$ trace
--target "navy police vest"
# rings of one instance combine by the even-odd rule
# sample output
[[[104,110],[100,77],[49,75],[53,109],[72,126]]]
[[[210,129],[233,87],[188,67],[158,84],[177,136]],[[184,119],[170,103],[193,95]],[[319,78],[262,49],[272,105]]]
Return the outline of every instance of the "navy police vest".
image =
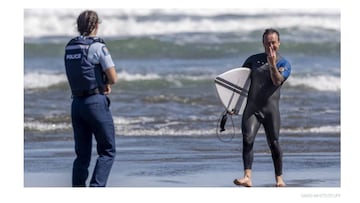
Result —
[[[95,90],[95,89],[100,92],[103,92],[104,87],[105,83],[105,75],[100,64],[95,64],[91,63],[88,59],[88,52],[90,45],[96,42],[104,43],[104,41],[100,38],[84,37],[80,36],[72,39],[66,46],[64,59],[65,63],[66,73],[69,83],[73,95],[83,95],[90,91]]]

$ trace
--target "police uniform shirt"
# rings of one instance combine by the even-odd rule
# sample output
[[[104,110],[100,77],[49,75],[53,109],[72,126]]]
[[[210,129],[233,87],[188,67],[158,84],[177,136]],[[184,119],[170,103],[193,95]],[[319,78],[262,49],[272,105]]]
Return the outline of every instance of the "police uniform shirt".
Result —
[[[115,67],[114,63],[110,54],[105,44],[99,42],[95,42],[89,47],[88,54],[88,59],[91,63],[95,64],[99,64],[100,63],[103,70],[104,71],[109,68],[111,67]]]

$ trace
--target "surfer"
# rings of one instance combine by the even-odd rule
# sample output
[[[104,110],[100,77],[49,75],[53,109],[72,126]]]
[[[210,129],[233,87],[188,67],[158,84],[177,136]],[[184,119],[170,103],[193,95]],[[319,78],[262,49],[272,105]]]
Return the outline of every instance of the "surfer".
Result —
[[[88,169],[90,163],[92,150],[92,134],[94,134],[97,145],[98,158],[90,182],[90,187],[105,187],[111,169],[114,161],[115,153],[115,132],[113,119],[109,109],[110,101],[106,95],[110,94],[111,90],[111,85],[115,84],[117,77],[114,63],[108,50],[104,42],[101,38],[96,37],[99,26],[99,19],[97,13],[93,11],[86,10],[79,15],[77,19],[77,28],[80,35],[70,40],[65,49],[65,56],[64,58],[67,78],[72,92],[71,116],[74,135],[76,157],[73,163],[72,182],[72,187],[85,187],[89,172]]]
[[[281,87],[285,80],[289,77],[291,70],[291,66],[289,62],[279,54],[280,38],[279,32],[274,29],[266,29],[263,35],[262,40],[265,52],[253,55],[246,59],[243,66],[251,69],[251,83],[246,107],[245,108],[242,119],[243,149],[242,153],[244,168],[244,175],[242,178],[234,180],[234,184],[248,187],[252,187],[252,178],[253,148],[255,137],[261,125],[263,125],[266,135],[268,145],[271,151],[275,172],[276,187],[284,187],[285,183],[282,176],[282,151],[279,142],[280,118],[279,106],[280,92]]]

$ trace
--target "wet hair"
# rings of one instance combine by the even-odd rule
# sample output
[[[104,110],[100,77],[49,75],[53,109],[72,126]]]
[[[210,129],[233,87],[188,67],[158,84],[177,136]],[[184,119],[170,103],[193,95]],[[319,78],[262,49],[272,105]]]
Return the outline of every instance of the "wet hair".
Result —
[[[270,28],[267,29],[266,28],[263,34],[263,38],[262,36],[263,42],[264,42],[266,36],[270,34],[276,33],[278,37],[279,43],[280,41],[280,34],[279,33],[276,29]]]
[[[85,10],[78,16],[77,21],[77,29],[80,34],[81,35],[86,36],[90,35],[92,31],[97,27],[95,26],[99,23],[99,19],[97,13],[94,11],[89,10]]]

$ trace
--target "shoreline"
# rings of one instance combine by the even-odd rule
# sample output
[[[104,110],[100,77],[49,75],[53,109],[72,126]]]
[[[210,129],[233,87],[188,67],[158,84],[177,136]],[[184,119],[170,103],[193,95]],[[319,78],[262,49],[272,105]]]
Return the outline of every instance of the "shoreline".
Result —
[[[112,173],[109,178],[107,187],[118,188],[159,188],[163,187],[188,188],[228,188],[233,187],[244,188],[242,187],[236,186],[231,182],[236,178],[241,177],[242,172],[240,171],[216,172],[201,172],[194,174],[179,176],[166,176],[162,177],[156,176],[128,176],[122,172]],[[324,173],[322,169],[318,169],[299,172],[300,171],[293,171],[285,173],[284,176],[287,188],[340,188],[340,178],[337,174],[338,170],[334,168]],[[50,173],[34,172],[24,174],[24,187],[71,187],[71,173],[58,173],[52,172]],[[253,170],[253,188],[275,188],[275,181],[272,172],[260,171]]]
[[[243,176],[243,171],[241,145],[241,139],[236,139],[230,143],[222,143],[214,137],[123,137],[117,141],[117,153],[108,182],[108,187],[236,187],[232,180]],[[288,187],[340,187],[341,177],[341,159],[340,152],[324,150],[319,146],[317,151],[301,151],[302,145],[295,143],[287,143],[283,148],[283,177]],[[24,160],[24,187],[71,187],[71,179],[72,164],[75,156],[72,141],[58,141],[56,142],[31,142],[25,143]],[[258,139],[254,146],[253,181],[254,187],[271,187],[275,186],[273,163],[264,139]],[[89,170],[89,181],[97,158],[95,141],[94,143],[93,152]]]

